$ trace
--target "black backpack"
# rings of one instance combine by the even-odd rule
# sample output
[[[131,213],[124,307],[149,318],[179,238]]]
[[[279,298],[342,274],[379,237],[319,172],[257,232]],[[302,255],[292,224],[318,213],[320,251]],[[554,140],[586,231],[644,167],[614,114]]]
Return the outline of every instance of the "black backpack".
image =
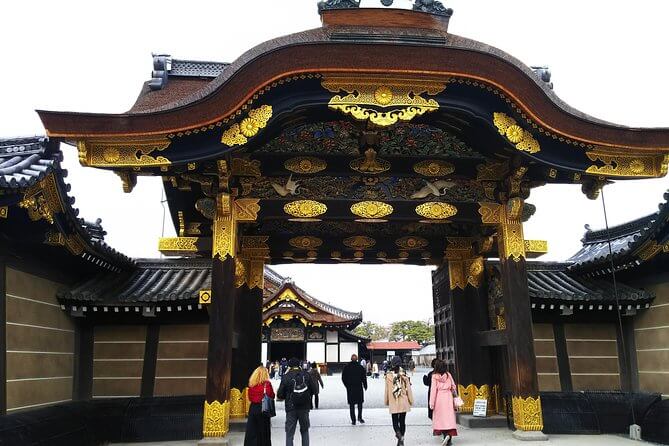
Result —
[[[300,372],[293,378],[293,384],[292,401],[293,405],[297,408],[308,407],[311,401],[311,391],[308,384],[308,380],[310,377],[305,378],[305,372]]]

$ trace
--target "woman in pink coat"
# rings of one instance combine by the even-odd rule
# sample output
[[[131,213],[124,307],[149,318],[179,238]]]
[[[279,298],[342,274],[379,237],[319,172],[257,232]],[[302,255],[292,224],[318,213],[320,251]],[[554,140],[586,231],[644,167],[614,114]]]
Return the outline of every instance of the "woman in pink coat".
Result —
[[[435,365],[434,373],[432,375],[432,383],[430,393],[429,406],[433,411],[432,424],[433,422],[433,436],[443,435],[443,440],[442,445],[450,446],[452,442],[452,437],[457,436],[454,400],[454,394],[457,388],[452,376],[448,372],[446,363],[440,360]]]

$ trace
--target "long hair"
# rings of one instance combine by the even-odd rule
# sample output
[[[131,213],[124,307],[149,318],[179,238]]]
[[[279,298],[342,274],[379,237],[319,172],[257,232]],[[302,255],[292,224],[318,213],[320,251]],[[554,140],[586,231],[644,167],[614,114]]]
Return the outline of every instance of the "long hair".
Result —
[[[264,366],[260,366],[254,370],[249,379],[248,387],[252,387],[262,384],[269,380],[269,375],[266,368]]]

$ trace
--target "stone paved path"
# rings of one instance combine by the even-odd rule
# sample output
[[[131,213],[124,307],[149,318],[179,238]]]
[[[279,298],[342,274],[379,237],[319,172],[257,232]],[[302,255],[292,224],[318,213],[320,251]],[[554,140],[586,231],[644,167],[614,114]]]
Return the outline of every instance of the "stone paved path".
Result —
[[[365,413],[366,425],[351,426],[347,408],[311,411],[310,445],[315,446],[394,446],[396,442],[392,430],[387,409],[370,409]],[[642,444],[619,436],[605,435],[598,436],[566,435],[551,435],[548,442],[533,443],[521,442],[513,438],[509,429],[482,429],[472,430],[459,426],[459,435],[453,442],[454,446],[502,445],[573,446],[632,446]],[[407,418],[407,433],[405,442],[406,446],[438,446],[442,443],[436,438],[432,437],[426,409],[412,409]],[[283,427],[285,417],[282,410],[272,421],[273,446],[282,446],[286,443]],[[196,446],[198,441],[187,442],[142,443],[143,446]],[[230,433],[231,446],[243,445],[243,433],[238,433]],[[295,444],[300,445],[299,431],[295,439]],[[118,446],[130,446],[126,444]]]

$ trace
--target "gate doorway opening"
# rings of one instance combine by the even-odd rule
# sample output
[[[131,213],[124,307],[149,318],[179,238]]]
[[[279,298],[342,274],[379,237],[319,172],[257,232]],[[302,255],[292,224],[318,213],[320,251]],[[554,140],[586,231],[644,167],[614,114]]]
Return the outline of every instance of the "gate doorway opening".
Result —
[[[294,357],[297,358],[306,358],[306,343],[302,342],[276,342],[271,344],[271,350],[269,355],[271,361],[279,361],[283,358],[289,359]]]

